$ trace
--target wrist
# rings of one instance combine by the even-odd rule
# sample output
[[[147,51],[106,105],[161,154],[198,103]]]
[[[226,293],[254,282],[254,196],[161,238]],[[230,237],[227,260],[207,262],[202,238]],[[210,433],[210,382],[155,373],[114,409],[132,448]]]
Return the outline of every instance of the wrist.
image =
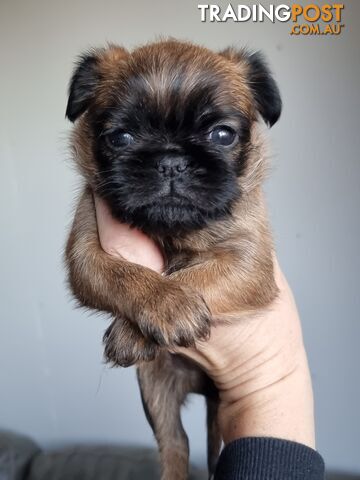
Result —
[[[293,441],[304,444],[312,448],[315,448],[313,401],[312,389],[305,351],[303,351],[297,364],[279,374],[266,374],[262,376],[262,383],[259,383],[259,378],[257,373],[257,385],[250,381],[236,385],[230,389],[220,391],[220,402],[219,421],[225,444],[243,437],[274,437]]]

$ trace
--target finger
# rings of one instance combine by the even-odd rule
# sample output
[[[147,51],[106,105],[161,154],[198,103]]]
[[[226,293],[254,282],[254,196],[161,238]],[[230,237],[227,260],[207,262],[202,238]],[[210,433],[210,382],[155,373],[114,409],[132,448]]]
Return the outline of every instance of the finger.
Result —
[[[164,268],[164,261],[162,253],[158,245],[152,239],[136,228],[132,228],[128,225],[120,222],[113,217],[106,203],[98,197],[94,196],[96,213],[100,242],[103,249],[109,254],[122,257],[130,262],[139,264],[152,269],[160,273]]]
[[[169,350],[169,353],[181,356],[188,359],[197,364],[200,368],[204,370],[209,369],[211,363],[208,358],[207,351],[203,342],[196,342],[196,347],[176,347]]]

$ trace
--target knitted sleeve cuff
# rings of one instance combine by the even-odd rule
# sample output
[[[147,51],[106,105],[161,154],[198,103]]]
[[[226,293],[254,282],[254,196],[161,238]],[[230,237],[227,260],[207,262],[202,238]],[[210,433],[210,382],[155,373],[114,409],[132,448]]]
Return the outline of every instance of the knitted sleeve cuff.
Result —
[[[255,438],[244,438],[236,440],[227,445],[222,452],[216,469],[215,480],[324,480],[324,461],[318,452],[304,445],[290,441],[272,438],[253,437]]]

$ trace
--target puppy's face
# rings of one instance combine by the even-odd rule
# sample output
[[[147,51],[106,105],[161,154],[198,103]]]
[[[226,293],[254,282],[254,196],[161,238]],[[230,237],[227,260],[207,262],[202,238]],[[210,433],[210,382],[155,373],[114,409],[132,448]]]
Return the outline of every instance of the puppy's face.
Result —
[[[85,158],[85,170],[91,173],[91,183],[99,195],[107,201],[114,216],[149,233],[175,235],[204,227],[210,222],[231,215],[232,207],[241,197],[241,179],[244,174],[248,155],[251,148],[251,129],[259,114],[272,126],[280,115],[281,103],[277,88],[260,56],[229,50],[218,54],[190,44],[173,41],[166,41],[142,47],[130,53],[118,46],[96,51],[83,57],[72,79],[67,110],[68,119],[74,121],[82,115],[78,128],[77,137],[81,144],[87,143]]]

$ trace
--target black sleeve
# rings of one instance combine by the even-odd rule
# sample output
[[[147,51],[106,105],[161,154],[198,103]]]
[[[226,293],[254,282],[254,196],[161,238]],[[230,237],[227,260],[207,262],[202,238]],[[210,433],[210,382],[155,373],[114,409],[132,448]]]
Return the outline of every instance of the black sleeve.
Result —
[[[304,445],[286,440],[271,438],[253,437],[255,438],[244,438],[236,440],[227,445],[222,452],[219,459],[215,475],[214,480],[324,480],[324,461],[318,452]]]

